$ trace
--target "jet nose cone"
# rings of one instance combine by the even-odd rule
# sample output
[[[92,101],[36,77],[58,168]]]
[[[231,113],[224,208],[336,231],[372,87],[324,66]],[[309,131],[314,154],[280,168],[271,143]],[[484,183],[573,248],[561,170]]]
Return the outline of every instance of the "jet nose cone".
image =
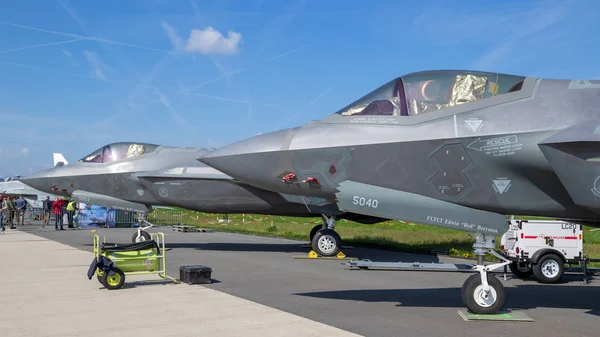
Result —
[[[31,174],[21,179],[21,182],[35,189],[43,192],[50,193],[51,184],[49,184],[50,180],[55,176],[55,168],[42,171]]]
[[[270,171],[278,162],[282,153],[281,151],[286,149],[293,135],[292,129],[285,129],[253,137],[227,145],[198,159],[199,161],[216,169],[234,178],[252,185],[259,186],[267,185],[272,181],[273,177]]]

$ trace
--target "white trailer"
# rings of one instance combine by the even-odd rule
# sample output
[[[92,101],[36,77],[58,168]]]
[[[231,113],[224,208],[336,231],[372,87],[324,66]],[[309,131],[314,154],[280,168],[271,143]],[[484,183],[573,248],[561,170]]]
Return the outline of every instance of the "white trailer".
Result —
[[[587,270],[587,263],[593,261],[585,256],[583,250],[583,232],[582,225],[566,221],[550,220],[510,220],[509,230],[501,237],[501,255],[512,262],[509,266],[512,273],[519,278],[527,278],[533,274],[541,283],[559,283],[565,271],[565,264],[578,264],[582,269],[585,278],[592,270]]]

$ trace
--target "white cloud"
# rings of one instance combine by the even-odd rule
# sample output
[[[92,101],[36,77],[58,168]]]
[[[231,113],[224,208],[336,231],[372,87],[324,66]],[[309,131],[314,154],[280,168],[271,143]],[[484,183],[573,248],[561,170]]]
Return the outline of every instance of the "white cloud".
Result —
[[[62,49],[64,50],[61,50],[63,54],[70,58],[71,57],[71,53],[69,51]]]
[[[192,29],[189,37],[185,43],[174,27],[161,20],[161,25],[170,41],[175,52],[197,52],[203,54],[234,54],[239,52],[239,46],[242,41],[242,37],[241,33],[229,30],[227,38],[220,32],[211,26],[201,29]]]
[[[192,29],[190,36],[185,47],[185,51],[192,52],[198,52],[202,54],[233,54],[239,51],[238,45],[242,42],[242,37],[240,33],[232,31],[228,31],[228,37],[226,38],[218,31],[211,26],[209,26],[203,30],[197,29]]]
[[[23,154],[23,155],[27,156],[29,153],[29,149],[27,148],[22,148],[21,151]]]

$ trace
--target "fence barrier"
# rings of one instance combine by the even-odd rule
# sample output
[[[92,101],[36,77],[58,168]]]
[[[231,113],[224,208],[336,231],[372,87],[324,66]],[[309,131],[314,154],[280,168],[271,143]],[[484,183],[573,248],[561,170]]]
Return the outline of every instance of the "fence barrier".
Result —
[[[59,214],[54,214],[53,210],[45,211],[41,208],[30,208],[23,212],[17,211],[8,211],[4,219],[5,228],[27,226],[41,226],[41,230],[52,229],[52,227],[75,228],[128,228],[137,227],[139,216],[136,212],[92,206],[76,210],[71,212],[67,211],[63,208]],[[183,212],[178,210],[162,209],[158,212],[154,211],[146,215],[146,220],[155,225],[178,225],[183,223]]]

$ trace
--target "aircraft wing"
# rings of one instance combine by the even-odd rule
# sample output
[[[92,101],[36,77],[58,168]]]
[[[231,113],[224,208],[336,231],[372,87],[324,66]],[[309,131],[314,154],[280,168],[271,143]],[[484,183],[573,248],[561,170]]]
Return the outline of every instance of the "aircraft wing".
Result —
[[[131,202],[124,200],[100,194],[79,190],[75,190],[71,196],[73,200],[80,203],[84,203],[90,205],[94,205],[103,206],[109,208],[113,208],[126,210],[131,211],[148,213],[153,209],[143,204]]]

